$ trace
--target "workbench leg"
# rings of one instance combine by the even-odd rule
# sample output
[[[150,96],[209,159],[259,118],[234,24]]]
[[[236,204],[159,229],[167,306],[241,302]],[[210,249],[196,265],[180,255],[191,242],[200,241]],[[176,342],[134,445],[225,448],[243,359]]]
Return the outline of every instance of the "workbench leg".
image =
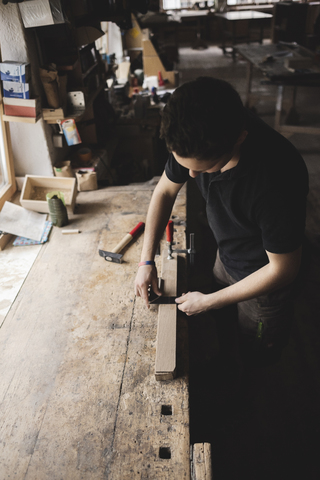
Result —
[[[263,23],[261,23],[260,32],[260,38],[259,43],[262,44],[263,44],[263,39],[264,27]]]
[[[283,100],[284,86],[279,84],[278,89],[276,103],[275,119],[275,123],[274,126],[275,130],[280,131],[281,127],[280,123],[281,119],[282,106]]]
[[[251,62],[247,61],[246,80],[246,95],[245,106],[248,108],[250,108],[250,100],[252,83],[253,69],[253,65]]]
[[[203,39],[201,35],[202,25],[201,20],[202,19],[198,18],[197,22],[196,41],[193,47],[191,48],[196,49],[207,49],[208,47],[206,43]]]
[[[233,61],[236,61],[236,52],[235,48],[236,42],[236,22],[232,22],[232,55]]]
[[[226,47],[226,36],[225,32],[226,28],[225,20],[223,18],[221,24],[222,32],[221,30],[222,36],[222,46],[223,54],[225,55],[227,54]]]
[[[300,118],[298,113],[295,107],[296,100],[297,86],[293,86],[291,94],[291,99],[288,113],[286,118],[286,122],[285,123],[289,125],[299,125]]]

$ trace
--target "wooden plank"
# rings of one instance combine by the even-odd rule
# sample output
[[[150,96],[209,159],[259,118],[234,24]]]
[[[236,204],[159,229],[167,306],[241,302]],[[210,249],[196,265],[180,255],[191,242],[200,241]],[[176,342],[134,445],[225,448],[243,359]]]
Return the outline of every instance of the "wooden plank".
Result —
[[[174,378],[176,370],[176,339],[177,317],[177,309],[176,305],[164,305],[160,304],[159,307],[158,319],[157,340],[155,371],[155,376],[157,380],[170,380]],[[164,249],[162,256],[162,271],[161,275],[163,282],[163,296],[177,296],[177,256],[174,254],[172,259],[168,259],[167,249]]]
[[[11,139],[9,124],[6,122],[4,122],[2,93],[0,87],[0,118],[1,126],[0,130],[2,135],[3,147],[2,156],[4,153],[4,157],[2,160],[5,164],[8,177],[6,185],[1,189],[0,202],[0,210],[1,210],[5,201],[9,201],[12,197],[16,191],[15,173],[14,166]],[[0,55],[0,62],[1,60],[1,53]]]
[[[4,249],[9,242],[9,241],[13,239],[13,235],[9,234],[0,234],[0,251]]]
[[[211,443],[198,443],[193,445],[193,471],[192,480],[212,480],[212,476],[211,453]]]
[[[78,193],[76,214],[69,216],[72,227],[81,231],[80,235],[62,235],[61,230],[55,226],[48,243],[44,245],[0,331],[0,437],[2,441],[0,460],[2,476],[28,480],[49,480],[61,478],[76,480],[123,480],[135,478],[154,478],[165,480],[190,478],[188,385],[185,359],[181,361],[178,378],[171,382],[156,382],[154,372],[157,319],[157,306],[147,310],[141,300],[135,298],[133,284],[142,245],[142,235],[125,248],[122,265],[107,262],[97,254],[100,244],[114,245],[144,217],[154,188],[152,181],[141,185],[108,188]],[[183,220],[185,213],[185,192],[178,196],[174,213]],[[187,357],[186,335],[178,341],[180,351]],[[186,333],[187,323],[185,317],[180,318],[179,336]],[[184,227],[178,227],[177,239],[183,247]],[[162,406],[172,406],[170,416]]]

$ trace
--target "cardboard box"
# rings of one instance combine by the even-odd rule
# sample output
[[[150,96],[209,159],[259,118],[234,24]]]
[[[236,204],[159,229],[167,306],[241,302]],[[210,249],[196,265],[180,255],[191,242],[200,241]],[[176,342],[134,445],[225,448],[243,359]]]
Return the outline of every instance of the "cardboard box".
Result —
[[[96,172],[82,169],[77,172],[76,173],[77,185],[78,191],[87,191],[96,190],[98,189],[97,180],[97,176]]]
[[[143,68],[145,77],[154,76],[158,76],[160,71],[162,76],[165,82],[165,87],[168,89],[172,89],[177,87],[179,83],[179,75],[178,71],[166,71],[151,41],[152,40],[142,40],[143,52]]]
[[[97,182],[103,185],[112,185],[114,182],[113,174],[109,159],[108,158],[107,151],[103,149],[93,150],[91,160],[85,164],[79,160],[77,155],[73,158],[72,165],[74,174],[80,171],[89,172],[95,172],[96,174]]]
[[[3,97],[10,98],[15,98],[28,99],[30,98],[29,85],[28,83],[12,82],[3,81]]]
[[[68,212],[74,213],[77,190],[76,178],[51,177],[28,175],[26,175],[24,184],[21,192],[20,201],[21,206],[27,209],[39,212],[40,213],[49,213],[48,204],[46,198],[46,194],[53,191],[61,191],[64,195],[65,201]]]
[[[35,118],[41,113],[41,107],[39,98],[38,97],[34,99],[6,98],[3,99],[4,109],[4,114],[10,116],[30,117]]]
[[[12,61],[5,61],[0,64],[0,76],[2,81],[6,81],[24,83],[28,83],[30,79],[30,63],[23,63]]]
[[[58,177],[63,177],[74,178],[74,176],[75,176],[71,167],[71,161],[69,160],[61,162],[56,166],[54,168],[55,176]]]

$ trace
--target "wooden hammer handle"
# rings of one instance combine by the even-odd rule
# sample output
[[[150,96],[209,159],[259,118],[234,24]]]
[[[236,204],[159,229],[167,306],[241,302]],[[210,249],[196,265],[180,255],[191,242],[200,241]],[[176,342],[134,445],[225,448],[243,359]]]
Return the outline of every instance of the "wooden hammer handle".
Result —
[[[120,253],[120,252],[132,239],[133,238],[131,234],[127,233],[123,238],[116,246],[112,251],[112,253]]]
[[[139,222],[135,228],[129,233],[126,234],[123,238],[116,246],[111,252],[114,253],[120,253],[120,252],[135,236],[139,233],[141,229],[143,229],[145,224],[143,222]]]

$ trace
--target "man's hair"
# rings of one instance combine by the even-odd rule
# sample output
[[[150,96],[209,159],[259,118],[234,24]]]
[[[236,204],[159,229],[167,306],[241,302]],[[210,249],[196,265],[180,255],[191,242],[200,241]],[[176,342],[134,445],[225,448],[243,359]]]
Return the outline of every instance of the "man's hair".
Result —
[[[162,113],[160,136],[165,140],[168,150],[175,153],[184,158],[193,158],[199,160],[215,159],[227,153],[231,152],[238,138],[244,127],[245,110],[239,95],[230,84],[224,81],[210,77],[200,77],[196,80],[186,83],[176,89],[170,98]]]

